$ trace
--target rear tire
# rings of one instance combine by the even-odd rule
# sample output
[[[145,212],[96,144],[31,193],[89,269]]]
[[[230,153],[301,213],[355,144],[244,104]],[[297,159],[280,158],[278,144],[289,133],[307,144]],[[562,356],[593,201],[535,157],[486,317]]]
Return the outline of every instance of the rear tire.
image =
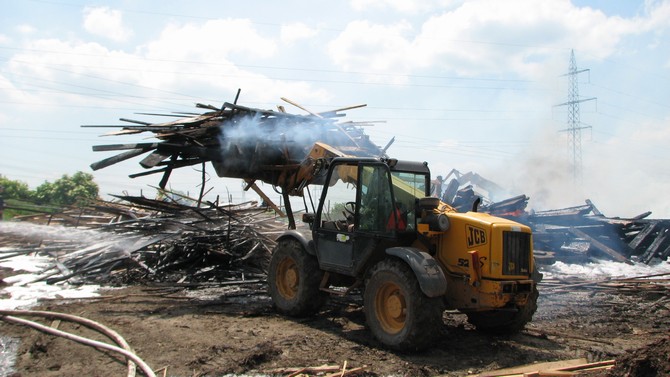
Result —
[[[268,289],[277,310],[283,314],[300,317],[316,313],[326,301],[328,294],[319,290],[323,272],[319,267],[317,259],[305,251],[300,243],[293,239],[282,239],[278,244],[273,252],[268,273]]]
[[[380,262],[373,267],[366,282],[364,294],[364,310],[366,317],[366,321],[373,335],[382,343],[389,348],[401,350],[419,350],[431,345],[438,335],[443,324],[442,319],[443,307],[441,298],[429,298],[421,290],[413,271],[401,260],[389,259]]]

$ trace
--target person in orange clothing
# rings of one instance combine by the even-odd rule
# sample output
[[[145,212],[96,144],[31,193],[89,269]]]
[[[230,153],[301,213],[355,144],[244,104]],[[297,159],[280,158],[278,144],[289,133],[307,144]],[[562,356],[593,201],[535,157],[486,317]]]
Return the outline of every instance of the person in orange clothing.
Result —
[[[387,230],[395,230],[402,231],[406,230],[407,224],[406,220],[402,211],[401,203],[397,202],[394,210],[391,214],[388,221],[387,226]]]

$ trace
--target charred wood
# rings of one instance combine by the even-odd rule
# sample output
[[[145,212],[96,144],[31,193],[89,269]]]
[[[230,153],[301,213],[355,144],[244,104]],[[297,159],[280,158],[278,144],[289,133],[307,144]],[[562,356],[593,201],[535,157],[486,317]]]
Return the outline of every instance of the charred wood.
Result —
[[[286,222],[277,222],[272,214],[252,203],[221,206],[210,203],[206,206],[201,207],[140,197],[120,196],[121,202],[97,202],[88,207],[66,210],[52,219],[52,224],[63,223],[57,219],[73,217],[69,212],[89,214],[77,225],[109,234],[108,238],[88,245],[80,242],[69,242],[55,246],[51,240],[41,239],[32,252],[54,257],[54,263],[45,269],[37,279],[53,283],[67,280],[71,282],[103,282],[118,281],[127,282],[136,280],[193,282],[238,279],[240,275],[264,276],[271,251],[275,244],[274,237],[277,232],[286,228]],[[19,255],[29,249],[21,244],[35,245],[35,240],[14,238],[11,243],[0,233],[0,240],[5,246],[15,244],[3,255]],[[32,216],[27,220],[43,224],[47,221],[44,217]],[[96,219],[89,222],[85,219]]]

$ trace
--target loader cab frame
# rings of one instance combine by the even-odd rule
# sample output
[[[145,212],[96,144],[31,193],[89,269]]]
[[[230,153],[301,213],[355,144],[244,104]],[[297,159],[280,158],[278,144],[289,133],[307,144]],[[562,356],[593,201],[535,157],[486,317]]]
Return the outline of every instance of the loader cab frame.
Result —
[[[319,204],[312,226],[313,240],[321,269],[353,277],[359,276],[372,256],[378,250],[399,245],[416,234],[416,200],[429,194],[430,173],[426,164],[402,162],[395,160],[383,160],[371,158],[336,158],[331,161]]]

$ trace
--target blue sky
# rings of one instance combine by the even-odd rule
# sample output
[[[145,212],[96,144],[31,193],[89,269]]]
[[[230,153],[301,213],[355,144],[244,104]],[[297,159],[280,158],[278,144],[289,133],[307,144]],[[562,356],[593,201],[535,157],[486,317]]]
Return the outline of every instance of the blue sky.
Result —
[[[194,102],[218,104],[232,100],[241,87],[241,105],[272,109],[282,103],[290,112],[303,113],[279,100],[283,95],[315,111],[365,103],[368,107],[347,112],[347,120],[385,121],[365,130],[379,146],[397,137],[388,154],[396,158],[428,161],[434,175],[473,171],[509,189],[509,195],[525,194],[531,197],[530,207],[539,210],[579,205],[590,198],[605,215],[627,217],[651,210],[654,217],[670,218],[670,170],[667,166],[670,154],[670,1],[595,1],[535,0],[501,1],[406,0],[296,1],[112,1],[0,0],[0,174],[34,186],[77,171],[92,172],[103,193],[150,193],[159,176],[131,179],[126,176],[142,170],[135,159],[93,173],[88,165],[108,155],[91,151],[91,145],[143,141],[143,136],[101,137],[102,130],[79,127],[85,124],[117,124],[120,117],[156,120],[136,112],[194,111]],[[554,105],[568,101],[567,71],[573,48],[579,69],[590,69],[579,75],[579,96],[598,100],[581,103],[583,183],[573,186],[566,135],[567,108]],[[212,177],[213,192],[240,202],[254,195],[241,193],[239,182]],[[198,173],[184,169],[172,175],[172,188],[197,193]]]

